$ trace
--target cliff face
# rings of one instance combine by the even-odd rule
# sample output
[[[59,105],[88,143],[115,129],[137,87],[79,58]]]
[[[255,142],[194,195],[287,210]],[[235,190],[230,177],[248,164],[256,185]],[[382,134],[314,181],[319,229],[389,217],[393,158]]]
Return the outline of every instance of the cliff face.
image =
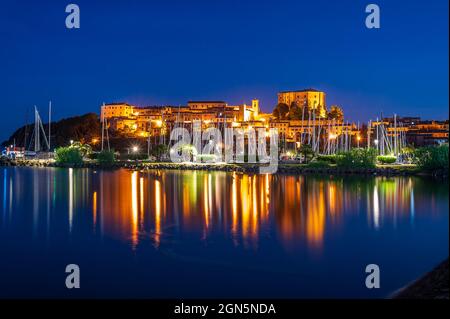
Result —
[[[69,144],[71,140],[89,143],[95,138],[98,139],[101,133],[101,123],[98,115],[94,113],[89,113],[84,115],[63,119],[59,121],[51,123],[51,145],[52,149],[59,146],[65,146]],[[34,128],[34,123],[29,124],[24,126],[15,131],[7,140],[2,143],[2,147],[13,144],[15,142],[18,147],[28,147],[32,141],[32,137]],[[44,130],[48,133],[48,123],[44,125]],[[44,143],[42,137],[40,142]]]

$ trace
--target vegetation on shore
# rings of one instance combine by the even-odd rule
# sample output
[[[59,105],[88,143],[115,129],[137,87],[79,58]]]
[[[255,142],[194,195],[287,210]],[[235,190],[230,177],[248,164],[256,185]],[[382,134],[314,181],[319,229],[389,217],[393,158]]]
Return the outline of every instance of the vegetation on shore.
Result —
[[[79,149],[75,148],[67,147],[60,147],[55,150],[55,162],[59,164],[75,165],[79,165],[83,164],[83,158],[82,154]]]
[[[151,146],[148,153],[141,150],[147,150],[146,141],[144,146],[143,140],[130,139],[123,136],[110,136],[110,142],[111,151],[107,150],[100,151],[101,144],[97,134],[100,129],[99,119],[96,114],[87,114],[82,116],[62,120],[52,124],[52,144],[55,148],[55,165],[79,167],[83,166],[116,167],[128,166],[131,160],[132,165],[140,166],[152,163],[164,167],[168,167],[169,150],[167,145],[161,144]],[[349,151],[328,155],[319,154],[315,153],[310,145],[303,144],[298,150],[288,152],[295,160],[280,161],[278,165],[280,169],[296,167],[300,170],[315,170],[320,171],[329,170],[370,172],[379,168],[386,168],[410,172],[432,174],[436,173],[448,175],[449,161],[449,148],[448,144],[437,146],[428,146],[415,149],[411,147],[405,147],[398,158],[392,155],[379,155],[376,149],[370,148],[354,148]],[[20,141],[20,137],[27,136],[26,131],[31,127],[23,127],[15,132],[4,144],[9,145],[12,140]],[[246,164],[221,164],[230,167],[242,167],[251,171],[250,167],[259,167],[259,163],[250,163]],[[212,156],[195,154],[198,161],[199,157],[205,163],[214,159]],[[0,165],[16,165],[10,160],[1,158]],[[200,169],[207,167],[212,170],[220,170],[217,164],[206,166],[203,163]],[[282,105],[278,108],[280,115],[289,116],[282,111],[286,108]],[[17,162],[21,165],[34,162],[18,159]],[[113,151],[116,141],[121,153]],[[339,110],[335,109],[332,116],[339,116]],[[399,161],[412,164],[408,165],[397,164]],[[192,169],[196,164],[188,165]],[[245,154],[244,161],[248,160]]]
[[[426,171],[441,170],[445,169],[448,170],[449,166],[449,144],[444,144],[439,146],[429,146],[416,149],[413,156],[415,162],[419,168]]]

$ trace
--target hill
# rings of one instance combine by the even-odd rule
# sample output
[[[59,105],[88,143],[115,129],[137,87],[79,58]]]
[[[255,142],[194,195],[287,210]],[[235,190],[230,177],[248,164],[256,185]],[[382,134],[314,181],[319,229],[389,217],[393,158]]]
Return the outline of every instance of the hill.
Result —
[[[59,121],[51,123],[51,145],[52,149],[59,146],[65,146],[69,144],[70,140],[79,141],[85,143],[89,143],[94,139],[99,139],[101,132],[101,123],[98,115],[94,113],[89,113],[87,114],[63,119]],[[34,123],[30,123],[16,130],[7,140],[2,143],[2,147],[13,144],[15,140],[16,146],[21,147],[25,146],[27,148],[29,147],[33,137]],[[46,132],[48,132],[48,123],[43,125]]]

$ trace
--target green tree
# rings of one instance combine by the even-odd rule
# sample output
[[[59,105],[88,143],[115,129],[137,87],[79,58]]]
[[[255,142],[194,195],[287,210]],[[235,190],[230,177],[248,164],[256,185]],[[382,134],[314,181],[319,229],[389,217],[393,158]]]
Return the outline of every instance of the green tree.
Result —
[[[83,156],[78,148],[70,147],[60,147],[55,150],[55,161],[60,164],[63,164],[78,165],[83,163]]]
[[[69,148],[73,148],[78,150],[83,157],[89,156],[92,152],[92,148],[89,144],[85,144],[77,141],[78,142],[73,142],[69,147]]]
[[[159,161],[163,155],[167,153],[168,150],[168,146],[164,144],[159,144],[155,146],[154,146],[151,153],[154,157],[155,156]]]
[[[109,151],[110,150],[104,150],[100,152],[99,152],[97,156],[97,159],[98,163],[103,164],[110,164],[114,163],[115,159],[115,154],[113,150]]]
[[[376,149],[370,148],[369,149],[363,148],[354,148],[352,150],[338,154],[336,161],[338,167],[343,168],[375,168],[376,162],[377,153]]]
[[[421,168],[425,170],[430,170],[447,169],[448,171],[449,165],[449,144],[444,144],[439,146],[428,146],[419,148],[414,151],[414,162]]]
[[[311,146],[307,144],[304,144],[300,146],[299,152],[303,157],[303,161],[304,163],[308,163],[314,156],[314,152]]]

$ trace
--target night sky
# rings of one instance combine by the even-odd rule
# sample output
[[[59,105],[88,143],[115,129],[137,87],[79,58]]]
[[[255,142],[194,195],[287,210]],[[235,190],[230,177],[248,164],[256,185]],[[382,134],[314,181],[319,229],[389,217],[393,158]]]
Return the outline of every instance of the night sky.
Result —
[[[24,124],[27,111],[35,104],[40,108],[46,121],[48,100],[52,100],[55,119],[97,111],[102,102],[125,101],[139,105],[183,104],[192,99],[224,100],[231,104],[249,102],[253,98],[259,98],[264,111],[271,111],[276,103],[276,92],[313,87],[327,92],[327,105],[338,104],[343,107],[347,117],[355,121],[365,121],[376,116],[381,110],[385,114],[418,115],[424,118],[448,119],[448,0],[410,1],[393,0],[295,1],[197,1],[193,0],[165,1],[44,1],[28,1],[17,0],[0,2],[0,104],[2,109],[0,140],[4,140],[19,126]],[[365,24],[365,5],[375,3],[381,7],[381,29],[366,29]],[[70,3],[79,4],[81,13],[81,28],[69,30],[65,26],[65,6]]]

